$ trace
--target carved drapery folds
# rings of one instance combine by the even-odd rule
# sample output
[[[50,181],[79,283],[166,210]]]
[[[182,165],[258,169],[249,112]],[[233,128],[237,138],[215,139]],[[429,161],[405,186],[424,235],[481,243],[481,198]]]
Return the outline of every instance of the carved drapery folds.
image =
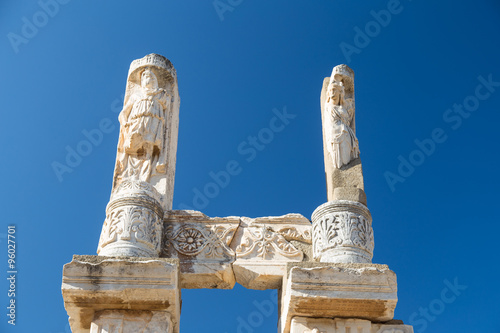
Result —
[[[314,212],[312,216],[313,228],[313,255],[314,259],[324,262],[353,263],[370,263],[373,256],[374,243],[373,230],[371,224],[372,220],[369,210],[363,205],[359,203],[343,200],[339,200],[326,203],[318,207]]]

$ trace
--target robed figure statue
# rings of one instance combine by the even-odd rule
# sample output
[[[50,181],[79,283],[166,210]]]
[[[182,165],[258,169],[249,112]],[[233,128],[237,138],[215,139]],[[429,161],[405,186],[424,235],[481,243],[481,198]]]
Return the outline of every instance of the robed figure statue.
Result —
[[[118,148],[116,175],[123,179],[131,179],[148,182],[153,174],[165,173],[167,160],[166,156],[165,129],[166,113],[170,106],[171,98],[166,90],[158,87],[158,81],[155,74],[147,67],[141,74],[140,86],[136,87],[119,115],[119,120],[121,127]]]
[[[353,160],[359,157],[359,144],[353,129],[354,121],[354,107],[352,98],[345,98],[344,86],[341,80],[337,80],[333,78],[328,87],[324,111],[325,136],[327,149],[331,156],[334,167],[339,168]]]

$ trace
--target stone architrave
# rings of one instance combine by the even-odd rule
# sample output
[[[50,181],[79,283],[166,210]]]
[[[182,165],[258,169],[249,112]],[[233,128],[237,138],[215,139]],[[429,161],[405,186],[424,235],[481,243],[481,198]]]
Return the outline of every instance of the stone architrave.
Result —
[[[164,241],[161,257],[176,258],[180,259],[181,281],[181,288],[191,289],[198,288],[207,288],[230,289],[234,287],[235,281],[232,265],[236,259],[236,254],[229,246],[240,223],[240,217],[211,218],[198,211],[190,211],[174,210],[166,213],[164,224]]]
[[[124,105],[119,117],[120,130],[111,198],[106,210],[106,217],[99,242],[98,255],[114,256],[158,257],[160,253],[164,211],[171,210],[174,184],[180,100],[178,90],[176,71],[169,60],[157,54],[150,54],[131,63],[128,76]]]
[[[63,269],[62,292],[65,308],[69,316],[70,325],[73,333],[88,333],[91,328],[96,332],[116,332],[102,330],[103,325],[114,325],[120,323],[126,327],[167,327],[167,332],[179,333],[180,305],[180,284],[179,263],[178,259],[153,258],[139,258],[92,256],[79,256],[75,255],[70,263],[66,264]],[[143,332],[140,330],[118,330],[117,332]],[[123,312],[123,310],[132,311],[134,312]],[[158,332],[157,329],[150,332]]]
[[[395,309],[397,302],[397,286],[396,275],[386,265],[368,264],[324,264],[313,262],[305,262],[301,263],[288,263],[288,275],[283,280],[282,294],[281,298],[280,333],[289,333],[292,317],[355,318],[378,322],[383,322],[393,319]]]
[[[241,217],[241,223],[230,246],[236,254],[236,261],[232,264],[236,280],[240,284],[249,289],[277,289],[281,287],[283,276],[286,271],[286,265],[290,262],[301,262],[311,243],[311,222],[300,214],[289,214],[285,216],[253,218]]]

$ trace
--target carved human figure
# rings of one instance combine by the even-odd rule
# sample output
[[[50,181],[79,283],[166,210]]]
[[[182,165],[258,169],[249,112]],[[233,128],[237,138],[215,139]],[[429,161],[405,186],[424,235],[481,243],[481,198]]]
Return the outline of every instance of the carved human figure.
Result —
[[[345,98],[344,87],[343,83],[336,76],[328,86],[324,117],[325,129],[325,133],[327,149],[331,156],[335,168],[340,168],[359,156],[359,144],[352,126],[354,118],[354,107],[352,98]]]
[[[128,100],[119,116],[119,120],[121,125],[117,161],[117,171],[115,176],[119,175],[122,179],[129,178],[147,182],[154,173],[164,173],[166,169],[165,134],[165,122],[166,110],[170,108],[171,98],[165,89],[159,88],[156,76],[150,69],[146,68],[141,75],[141,85],[136,87],[135,91]]]

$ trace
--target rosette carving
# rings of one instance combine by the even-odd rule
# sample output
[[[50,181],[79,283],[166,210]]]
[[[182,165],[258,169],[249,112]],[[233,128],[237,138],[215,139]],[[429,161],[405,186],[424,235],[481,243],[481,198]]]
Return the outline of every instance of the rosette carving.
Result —
[[[168,225],[165,229],[166,246],[171,245],[180,254],[193,257],[199,256],[211,259],[216,259],[220,260],[224,259],[228,256],[234,256],[234,252],[228,247],[236,229],[236,226],[221,226],[213,225],[209,227],[201,224],[189,224],[180,226]]]

